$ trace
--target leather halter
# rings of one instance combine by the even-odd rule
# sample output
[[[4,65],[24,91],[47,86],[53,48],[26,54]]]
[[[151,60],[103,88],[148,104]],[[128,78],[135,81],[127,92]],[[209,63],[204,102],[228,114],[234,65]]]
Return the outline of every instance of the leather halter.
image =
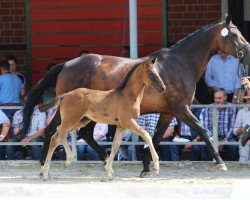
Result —
[[[228,33],[225,37],[225,41],[226,43],[226,38],[229,37],[229,38],[233,44],[234,48],[236,52],[236,56],[242,61],[244,59],[245,55],[244,50],[246,46],[249,46],[249,43],[248,42],[240,47],[239,46],[236,42],[233,36],[229,34]],[[236,26],[232,26],[230,27],[226,27],[227,29],[236,28],[237,28]]]

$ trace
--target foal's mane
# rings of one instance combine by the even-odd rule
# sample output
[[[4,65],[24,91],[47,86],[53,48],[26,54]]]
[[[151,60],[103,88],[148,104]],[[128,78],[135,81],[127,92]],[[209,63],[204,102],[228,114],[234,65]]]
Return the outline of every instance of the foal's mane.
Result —
[[[144,62],[145,62],[145,60],[141,62],[134,65],[127,74],[120,86],[117,87],[116,90],[119,91],[123,90],[126,86],[128,82],[128,81],[131,77],[135,70]]]

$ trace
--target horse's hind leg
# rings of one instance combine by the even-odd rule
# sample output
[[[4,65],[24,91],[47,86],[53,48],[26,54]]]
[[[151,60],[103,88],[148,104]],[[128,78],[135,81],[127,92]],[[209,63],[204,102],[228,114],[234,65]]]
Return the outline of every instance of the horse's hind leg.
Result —
[[[214,147],[208,136],[207,131],[201,124],[193,114],[187,106],[185,106],[185,107],[180,113],[179,111],[177,116],[176,114],[176,117],[185,123],[199,135],[204,141],[210,153],[215,160],[216,162],[215,166],[219,169],[224,171],[228,169],[220,156],[218,152]]]
[[[154,162],[154,169],[156,173],[159,173],[159,158],[157,153],[153,145],[152,139],[147,131],[146,131],[138,125],[134,119],[130,119],[132,120],[127,120],[125,124],[121,124],[126,126],[124,126],[124,127],[130,130],[134,133],[135,133],[141,137],[148,145],[151,153],[152,158]]]
[[[59,126],[61,122],[60,112],[61,111],[57,110],[55,115],[50,124],[46,127],[45,132],[45,139],[43,147],[41,159],[40,161],[41,165],[44,165],[45,160],[48,153],[49,146],[50,144],[51,138],[56,132],[57,127]]]
[[[112,179],[113,170],[112,166],[114,158],[121,144],[121,143],[125,129],[119,126],[118,125],[116,131],[112,145],[112,149],[109,157],[105,166],[105,170],[107,171],[109,178],[110,179]]]

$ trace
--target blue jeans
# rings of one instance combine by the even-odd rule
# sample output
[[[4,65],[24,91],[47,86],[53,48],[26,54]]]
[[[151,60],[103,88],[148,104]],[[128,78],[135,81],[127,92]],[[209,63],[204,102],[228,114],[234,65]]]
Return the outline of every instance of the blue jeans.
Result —
[[[77,145],[77,160],[100,160],[99,156],[94,149],[93,150],[90,146],[85,144],[83,145],[79,144],[81,145]],[[108,148],[107,147],[107,145],[102,145],[101,147],[104,149]]]
[[[10,145],[6,146],[6,159],[9,160],[15,160],[16,158],[16,154],[15,156],[16,151],[22,151],[22,146],[18,145]],[[42,146],[40,145],[30,145],[31,153],[32,160],[40,160],[42,151]],[[31,142],[42,142],[45,140],[41,137],[33,139],[32,138]],[[13,139],[9,139],[8,143],[9,142],[17,142],[14,138]]]
[[[239,160],[238,156],[239,158],[239,152],[238,145],[224,145],[225,150],[226,148],[227,153],[227,157],[229,161],[237,161]],[[237,137],[236,136],[232,136],[234,137],[229,138],[228,142],[234,142],[238,141]]]
[[[206,146],[207,145],[195,145],[192,147],[191,160],[194,161],[211,161],[212,159],[212,158]]]
[[[179,161],[179,150],[178,145],[174,145],[175,144],[171,145],[160,145],[159,147],[161,156],[161,160],[164,161]],[[173,138],[171,137],[167,138],[163,138],[162,141],[165,142],[171,142]]]
[[[119,149],[119,152],[121,156],[121,160],[125,160],[130,161],[132,160],[132,145],[121,145]]]
[[[0,160],[5,160],[5,146],[1,145],[0,148]]]

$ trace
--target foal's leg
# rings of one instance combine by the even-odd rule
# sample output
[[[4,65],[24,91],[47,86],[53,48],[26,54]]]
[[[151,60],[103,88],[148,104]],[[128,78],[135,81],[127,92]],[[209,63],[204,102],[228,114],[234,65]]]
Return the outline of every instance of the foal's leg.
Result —
[[[112,149],[109,157],[105,166],[105,170],[107,171],[109,179],[112,179],[113,170],[112,167],[113,161],[116,154],[121,144],[121,143],[125,129],[119,126],[118,125],[116,131],[112,145]]]
[[[70,164],[71,164],[74,159],[74,156],[72,152],[68,143],[67,139],[63,139],[62,142],[63,145],[66,153],[66,161],[63,166],[63,170],[64,169],[68,168]]]
[[[166,130],[169,125],[170,121],[172,120],[173,116],[169,114],[161,114],[161,115],[157,124],[154,135],[152,140],[155,148],[157,148],[158,147],[161,140]],[[145,156],[144,154],[143,165],[143,169],[140,175],[141,178],[146,177],[148,177],[150,172],[149,166],[151,161],[151,153],[148,147]]]
[[[44,166],[42,166],[42,172],[44,180],[47,180],[48,178],[49,171],[50,165],[51,160],[54,152],[56,148],[59,144],[58,135],[58,130],[53,136],[51,139],[51,141],[49,147],[48,153],[46,158]]]
[[[74,156],[70,148],[67,140],[66,137],[64,138],[62,138],[62,143],[65,149],[66,153],[66,161],[64,165],[63,164],[63,169],[68,168],[70,164],[74,159]],[[73,126],[70,131],[74,131],[75,130],[86,126],[91,120],[88,120],[90,119],[84,117],[84,118],[80,120],[80,122],[75,125],[74,124],[74,128]],[[67,128],[66,130],[68,130]]]
[[[152,156],[152,158],[154,162],[154,168],[156,173],[159,173],[159,158],[157,153],[153,145],[152,139],[147,131],[146,131],[138,125],[134,119],[130,119],[132,120],[127,120],[125,124],[121,124],[126,128],[140,136],[148,145]]]
[[[218,169],[226,171],[227,169],[226,165],[225,164],[220,156],[218,152],[214,147],[208,136],[207,131],[201,124],[193,114],[187,106],[185,106],[183,110],[176,115],[176,117],[185,123],[192,129],[199,134],[206,144],[207,147],[210,153],[215,160],[216,162],[215,167],[219,168]]]

